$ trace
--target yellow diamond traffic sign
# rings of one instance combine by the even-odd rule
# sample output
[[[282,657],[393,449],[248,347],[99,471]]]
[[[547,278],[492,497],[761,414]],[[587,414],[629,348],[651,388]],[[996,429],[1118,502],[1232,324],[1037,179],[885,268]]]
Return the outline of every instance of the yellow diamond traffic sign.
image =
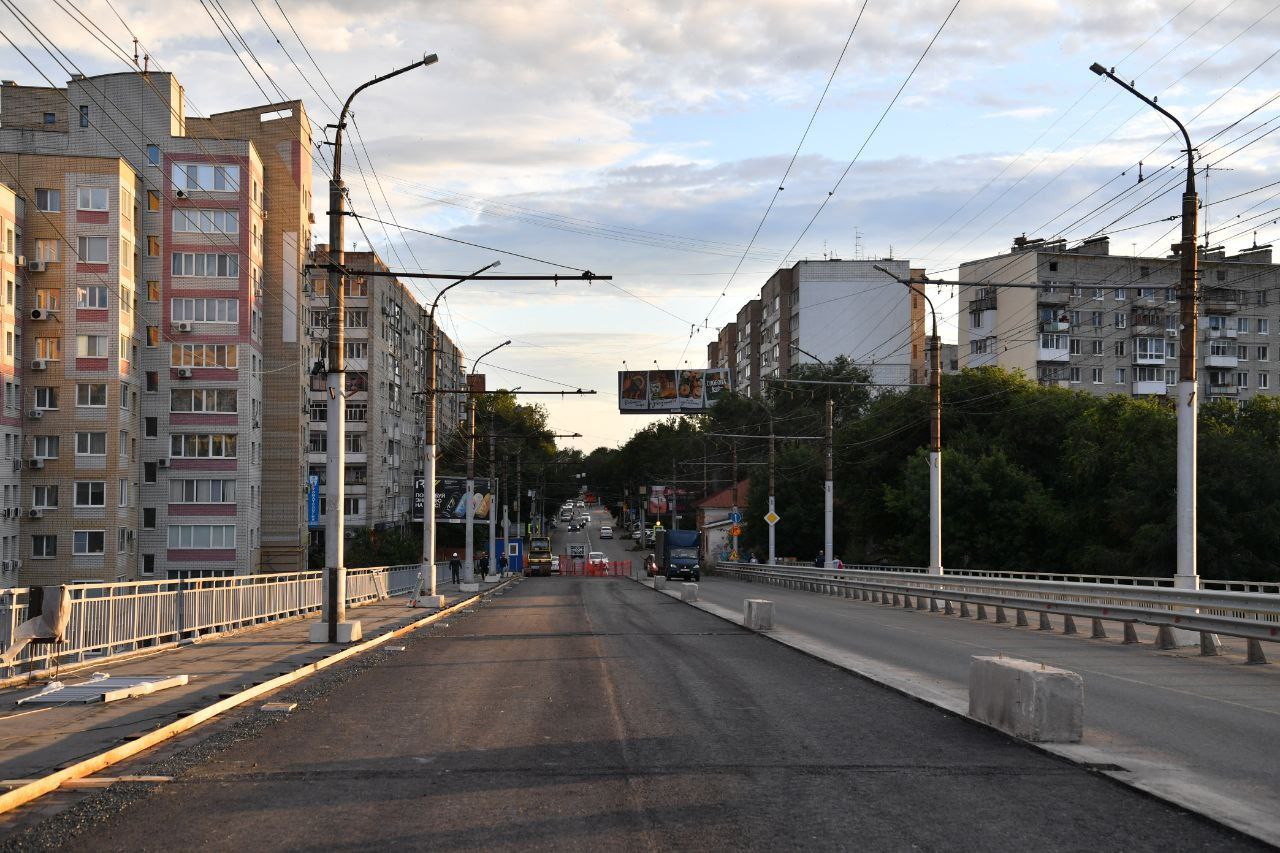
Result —
[[[764,520],[771,526],[775,525],[781,518],[775,512],[771,511],[764,516]]]

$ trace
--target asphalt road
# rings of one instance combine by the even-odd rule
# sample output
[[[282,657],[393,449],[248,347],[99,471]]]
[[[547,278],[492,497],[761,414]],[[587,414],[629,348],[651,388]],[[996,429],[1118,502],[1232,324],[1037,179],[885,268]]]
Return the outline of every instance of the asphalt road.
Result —
[[[61,844],[64,849],[103,850],[391,848],[563,850],[1017,849],[1196,850],[1250,849],[1251,843],[1225,830],[957,717],[935,710],[624,579],[554,577],[526,579],[470,614],[409,638],[404,652],[387,655],[304,702],[289,718],[230,745]]]

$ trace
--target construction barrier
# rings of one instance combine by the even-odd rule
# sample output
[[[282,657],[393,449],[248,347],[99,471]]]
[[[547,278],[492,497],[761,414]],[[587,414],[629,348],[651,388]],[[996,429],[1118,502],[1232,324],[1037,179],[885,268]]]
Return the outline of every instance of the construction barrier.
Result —
[[[561,555],[559,559],[559,571],[560,575],[607,577],[629,577],[631,573],[631,561],[590,562],[584,558]]]

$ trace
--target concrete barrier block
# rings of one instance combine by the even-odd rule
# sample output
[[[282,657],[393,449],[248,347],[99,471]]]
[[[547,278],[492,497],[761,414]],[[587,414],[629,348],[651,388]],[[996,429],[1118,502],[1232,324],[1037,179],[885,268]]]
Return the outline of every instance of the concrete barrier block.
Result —
[[[1080,742],[1083,730],[1083,679],[1076,673],[1018,659],[983,656],[975,656],[971,658],[970,679],[970,716],[1017,737],[1036,742]]]
[[[698,601],[698,584],[694,583],[683,583],[681,586],[681,600],[685,602],[694,602]]]
[[[744,626],[751,630],[762,631],[772,630],[774,624],[774,606],[772,601],[761,599],[744,599]]]
[[[653,578],[653,586],[655,590],[660,590],[665,589],[667,581],[666,577],[662,575],[655,575]]]

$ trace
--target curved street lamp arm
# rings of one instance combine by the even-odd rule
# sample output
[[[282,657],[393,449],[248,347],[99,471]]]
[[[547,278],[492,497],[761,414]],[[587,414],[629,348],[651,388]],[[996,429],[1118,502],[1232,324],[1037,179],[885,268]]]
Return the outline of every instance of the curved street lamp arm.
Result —
[[[1194,168],[1194,155],[1188,131],[1179,119],[1166,109],[1158,104],[1157,100],[1143,94],[1132,85],[1119,78],[1114,72],[1095,62],[1089,68],[1097,75],[1107,77],[1159,112],[1175,124],[1183,136],[1186,146],[1188,167],[1186,192],[1195,193]]]

